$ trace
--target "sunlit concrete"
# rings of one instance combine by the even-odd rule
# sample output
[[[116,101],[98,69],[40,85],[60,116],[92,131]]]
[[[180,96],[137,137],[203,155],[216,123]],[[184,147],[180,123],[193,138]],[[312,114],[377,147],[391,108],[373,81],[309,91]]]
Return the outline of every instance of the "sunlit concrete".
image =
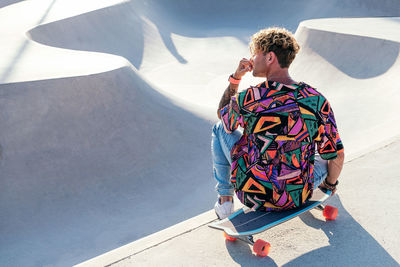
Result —
[[[400,132],[397,122],[398,85],[394,82],[399,74],[399,23],[400,7],[397,1],[354,1],[348,4],[341,1],[291,1],[243,3],[239,1],[125,1],[30,0],[26,1],[10,1],[0,9],[0,27],[2,58],[0,62],[0,148],[1,153],[0,168],[0,266],[68,266],[88,260],[99,255],[100,265],[113,263],[146,249],[146,253],[159,253],[148,248],[185,232],[200,233],[200,259],[218,263],[210,256],[212,246],[204,240],[214,240],[217,247],[220,243],[215,231],[201,226],[215,218],[212,209],[215,199],[210,154],[211,127],[216,120],[216,106],[225,87],[228,75],[234,71],[239,60],[250,55],[247,46],[251,34],[261,28],[273,25],[284,26],[296,33],[302,48],[291,69],[294,79],[305,81],[318,88],[332,103],[346,150],[347,160],[356,159],[396,140]],[[360,229],[373,229],[373,236],[391,258],[398,260],[388,234],[399,229],[388,227],[381,231],[372,227],[373,221],[362,221]],[[322,241],[311,246],[302,246],[302,254],[329,244],[315,230],[311,237]],[[341,201],[357,207],[357,200],[343,190],[337,194]],[[350,175],[345,173],[341,179],[364,183],[363,177],[355,171]],[[225,254],[241,264],[247,249]],[[300,254],[295,253],[288,256],[279,255],[279,263],[295,260]],[[164,250],[165,255],[174,255],[176,241],[164,242],[172,251]],[[247,75],[240,89],[260,81]],[[303,227],[304,223],[298,220],[283,230]],[[158,261],[143,260],[141,252],[136,262],[154,265]],[[359,210],[345,208],[349,215],[358,218]],[[185,263],[186,259],[177,257],[167,263]],[[369,18],[335,19],[337,17],[373,17]],[[278,242],[277,249],[287,246]],[[273,10],[285,10],[285,17],[279,12]],[[183,247],[192,243],[179,242]],[[385,215],[392,220],[396,215]]]

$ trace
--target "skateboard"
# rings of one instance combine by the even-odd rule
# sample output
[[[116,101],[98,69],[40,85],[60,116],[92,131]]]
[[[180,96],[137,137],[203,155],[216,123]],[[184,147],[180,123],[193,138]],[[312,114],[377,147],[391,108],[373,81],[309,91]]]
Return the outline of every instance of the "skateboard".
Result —
[[[290,220],[309,210],[316,208],[323,211],[323,216],[328,220],[335,220],[338,212],[337,208],[328,205],[324,206],[323,203],[330,198],[332,192],[328,190],[323,190],[319,188],[313,191],[313,196],[302,205],[301,207],[284,211],[272,211],[268,212],[262,211],[253,211],[248,207],[244,207],[240,209],[227,218],[210,223],[208,226],[216,229],[223,230],[225,238],[229,241],[234,241],[238,239],[253,246],[253,250],[258,256],[265,257],[269,254],[271,244],[261,239],[254,242],[253,235],[263,232],[286,221]]]

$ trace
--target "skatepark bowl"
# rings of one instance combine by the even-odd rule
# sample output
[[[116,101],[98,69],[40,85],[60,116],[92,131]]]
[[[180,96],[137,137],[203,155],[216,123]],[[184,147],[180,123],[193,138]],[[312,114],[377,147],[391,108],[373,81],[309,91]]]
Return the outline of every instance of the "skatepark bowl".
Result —
[[[118,0],[6,0],[0,2],[0,47],[2,52],[0,67],[0,266],[69,266],[80,263],[211,210],[216,199],[213,177],[210,147],[212,126],[217,121],[216,110],[221,96],[227,85],[227,77],[235,70],[240,58],[249,57],[248,43],[251,35],[260,29],[272,26],[281,26],[293,31],[302,48],[290,69],[292,77],[310,84],[319,89],[331,102],[346,151],[346,163],[397,140],[400,133],[398,116],[399,86],[396,82],[400,69],[400,3],[396,0],[317,1],[313,0],[252,1]],[[240,90],[262,81],[247,75],[242,81]],[[238,256],[233,253],[232,258],[239,262]]]

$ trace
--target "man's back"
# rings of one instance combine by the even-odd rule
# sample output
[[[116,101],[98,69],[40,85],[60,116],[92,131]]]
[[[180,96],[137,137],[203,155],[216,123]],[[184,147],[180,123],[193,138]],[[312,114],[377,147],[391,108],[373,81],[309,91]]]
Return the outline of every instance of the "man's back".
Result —
[[[286,85],[275,82],[264,82],[255,87],[251,87],[233,97],[230,103],[221,110],[221,119],[227,132],[232,132],[240,125],[244,130],[243,135],[233,147],[231,153],[232,160],[231,179],[238,197],[242,203],[254,209],[267,210],[278,210],[294,208],[299,206],[311,197],[314,179],[313,172],[315,148],[316,144],[322,158],[327,159],[335,158],[337,153],[343,148],[336,126],[334,115],[327,100],[315,89],[304,83]]]
[[[211,145],[213,161],[213,175],[217,182],[216,189],[219,196],[215,206],[215,210],[219,218],[224,218],[233,212],[233,195],[235,191],[241,202],[252,209],[269,210],[280,210],[298,207],[312,195],[312,190],[318,186],[335,192],[344,159],[343,146],[338,134],[335,119],[329,103],[318,91],[306,84],[293,80],[289,74],[289,68],[300,48],[293,34],[284,28],[271,27],[262,30],[252,35],[250,45],[251,59],[242,58],[233,74],[228,77],[229,84],[222,96],[216,113],[222,121],[215,124],[213,128]],[[238,93],[239,84],[243,76],[251,71],[254,77],[265,78],[266,82]],[[315,156],[316,145],[321,156],[326,162]],[[240,125],[244,130],[244,134],[234,130]]]

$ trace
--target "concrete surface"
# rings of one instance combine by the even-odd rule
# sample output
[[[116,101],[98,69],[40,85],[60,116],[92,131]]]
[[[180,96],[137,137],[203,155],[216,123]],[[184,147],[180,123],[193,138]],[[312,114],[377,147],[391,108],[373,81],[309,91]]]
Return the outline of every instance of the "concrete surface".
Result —
[[[339,215],[335,221],[325,221],[321,211],[316,210],[303,214],[297,218],[255,236],[255,240],[262,239],[271,243],[271,250],[269,256],[265,258],[258,257],[252,251],[252,247],[242,242],[226,242],[222,232],[208,227],[207,223],[215,220],[215,216],[206,213],[180,224],[93,259],[77,266],[216,266],[398,266],[400,261],[399,239],[400,227],[398,223],[400,216],[398,193],[400,186],[400,165],[393,158],[400,149],[400,136],[395,142],[378,150],[346,163],[338,192],[328,203],[339,208]]]
[[[398,140],[400,132],[397,115],[399,85],[394,82],[399,74],[400,3],[394,0],[376,1],[331,1],[327,3],[315,0],[243,3],[239,1],[192,1],[54,0],[2,1],[0,14],[0,29],[2,57],[0,64],[0,184],[0,266],[71,266],[105,253],[96,259],[96,265],[110,264],[135,254],[132,258],[118,264],[131,264],[131,260],[142,264],[157,265],[159,251],[147,247],[169,247],[159,255],[182,255],[179,248],[194,245],[201,253],[195,257],[197,265],[207,265],[206,259],[217,265],[227,257],[239,264],[254,263],[248,248],[239,245],[238,251],[220,242],[219,235],[202,226],[214,218],[212,207],[215,201],[214,184],[211,175],[210,140],[212,124],[217,120],[215,110],[226,83],[227,76],[234,71],[239,60],[249,56],[247,45],[250,35],[261,28],[273,25],[284,26],[295,32],[302,48],[290,71],[295,79],[305,81],[319,88],[332,103],[346,151],[347,162]],[[398,260],[399,246],[390,238],[400,235],[394,224],[378,229],[375,218],[385,222],[399,217],[394,213],[368,217],[358,227],[352,218],[358,219],[369,210],[356,198],[346,194],[344,185],[335,201],[340,204],[351,229],[358,233],[362,244],[367,243],[360,253],[369,253],[375,248],[389,266]],[[293,233],[274,245],[275,252],[273,260],[278,265],[299,260],[303,263],[310,259],[306,255],[318,255],[333,248],[317,228],[306,237],[301,234],[309,228],[299,219],[276,231]],[[364,183],[362,172],[349,166],[353,183]],[[340,232],[337,240],[357,247],[359,241],[346,240],[349,232]],[[165,261],[171,265],[185,265],[187,259],[183,256]],[[242,88],[260,81],[246,76],[242,83]],[[391,172],[372,165],[366,165],[390,178]],[[191,237],[193,233],[197,243],[175,241]],[[375,202],[382,204],[391,199],[394,193]],[[383,183],[387,194],[396,189]],[[376,17],[370,18],[333,19],[336,17]],[[399,158],[392,150],[388,150],[391,159]],[[370,178],[366,186],[372,189],[375,184]],[[285,10],[286,16],[269,10]],[[316,222],[306,218],[307,224],[313,226]],[[345,186],[348,174],[342,175]],[[377,213],[388,210],[376,207]],[[305,244],[298,249],[294,244]],[[209,256],[216,252],[219,258]]]

